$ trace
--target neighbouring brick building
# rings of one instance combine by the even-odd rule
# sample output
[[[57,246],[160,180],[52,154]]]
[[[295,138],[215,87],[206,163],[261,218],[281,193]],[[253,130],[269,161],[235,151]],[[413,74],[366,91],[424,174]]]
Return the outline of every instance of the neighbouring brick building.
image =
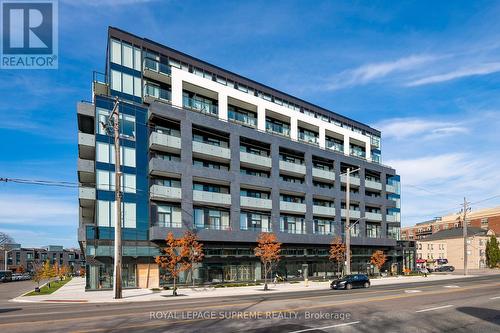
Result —
[[[20,270],[20,266],[26,272],[32,272],[37,265],[42,265],[47,259],[52,264],[58,263],[60,266],[67,265],[75,273],[79,272],[80,268],[85,265],[84,257],[79,249],[64,249],[63,246],[55,245],[51,245],[40,248],[25,248],[20,245],[22,244],[12,244],[8,247],[12,249],[7,254],[7,269],[14,271]],[[5,252],[0,250],[0,267],[5,270]]]
[[[418,223],[414,226],[406,227],[401,228],[401,240],[421,240],[439,231],[444,230],[463,227],[459,214],[453,214],[433,219],[433,220]],[[485,230],[492,230],[496,235],[500,235],[500,206],[497,207],[477,210],[470,212],[467,219],[468,226],[479,228]]]
[[[423,266],[425,260],[426,266],[432,268],[437,266],[441,263],[454,266],[457,269],[463,269],[464,255],[464,246],[463,229],[461,228],[453,228],[445,230],[441,230],[421,240],[416,242],[417,250],[417,262],[421,262]],[[486,243],[494,233],[493,230],[487,230],[477,227],[471,227],[467,229],[467,260],[469,269],[478,269],[486,267]],[[447,263],[442,261],[446,259]]]

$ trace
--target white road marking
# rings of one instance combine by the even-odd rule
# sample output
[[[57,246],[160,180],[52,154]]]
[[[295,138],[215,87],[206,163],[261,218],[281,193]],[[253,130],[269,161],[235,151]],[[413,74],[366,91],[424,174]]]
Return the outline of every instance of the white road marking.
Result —
[[[499,299],[500,299],[500,296],[496,296],[498,297],[494,297],[490,298],[490,300]]]
[[[447,305],[443,306],[437,307],[432,308],[424,309],[416,311],[416,313],[437,310],[445,308],[451,307],[454,305]]]
[[[319,330],[330,328],[340,327],[353,325],[354,324],[360,323],[360,321],[355,321],[353,322],[345,323],[328,326],[321,327],[317,327],[301,330],[289,332],[290,333],[298,333],[310,331]]]
[[[416,293],[423,292],[421,290],[405,290],[405,293]]]
[[[447,288],[461,288],[459,286],[455,285],[448,285],[443,287]]]

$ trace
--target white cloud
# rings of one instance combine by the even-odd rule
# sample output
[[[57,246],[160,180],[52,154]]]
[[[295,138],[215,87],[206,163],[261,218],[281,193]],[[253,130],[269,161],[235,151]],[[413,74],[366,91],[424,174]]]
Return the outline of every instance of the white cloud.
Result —
[[[466,133],[469,131],[467,127],[463,126],[459,123],[455,122],[441,121],[436,121],[418,118],[394,118],[378,123],[373,126],[380,129],[384,138],[396,138],[394,139],[399,140],[419,135],[418,136],[422,139],[435,139],[441,137],[449,136],[462,133]]]
[[[408,71],[416,69],[421,66],[437,59],[437,57],[428,55],[410,55],[412,56],[405,57],[392,61],[366,64],[354,69],[344,71],[333,77],[326,86],[326,90],[335,90],[343,88],[366,84],[370,82],[387,76],[394,73]]]
[[[455,178],[465,176],[473,171],[472,163],[468,162],[469,160],[465,154],[457,153],[448,154],[424,156],[412,159],[392,160],[387,161],[388,164],[395,168],[402,178],[404,182],[411,184],[421,184],[432,183],[435,185],[442,183]]]
[[[500,62],[494,62],[471,66],[473,67],[462,68],[445,73],[424,77],[410,82],[405,85],[409,86],[419,86],[423,85],[439,83],[471,76],[486,75],[498,72],[500,72]]]
[[[75,225],[78,214],[78,207],[76,199],[72,196],[68,197],[54,196],[49,196],[42,194],[0,194],[0,221],[4,224],[25,225],[33,225],[38,226],[42,225],[67,226]]]

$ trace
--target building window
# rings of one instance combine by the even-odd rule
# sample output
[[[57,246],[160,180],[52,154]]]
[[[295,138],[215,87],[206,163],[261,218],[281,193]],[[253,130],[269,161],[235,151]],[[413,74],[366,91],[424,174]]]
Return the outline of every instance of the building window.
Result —
[[[100,190],[111,191],[115,191],[115,173],[110,171],[102,170],[96,170],[96,176],[97,182],[96,187]],[[136,174],[131,174],[123,173],[121,177],[121,190],[126,193],[136,193]]]
[[[331,235],[335,234],[335,221],[333,220],[321,218],[315,218],[314,221],[314,232],[315,234],[326,235]]]
[[[271,232],[270,223],[270,215],[266,214],[251,212],[246,212],[242,211],[240,214],[240,229],[243,230],[259,231],[266,232]]]
[[[97,142],[96,147],[96,156],[97,162],[113,164],[115,163],[115,158],[114,145],[106,143],[101,142]],[[136,156],[135,149],[133,148],[121,146],[120,148],[122,165],[130,167],[136,167]]]
[[[380,224],[374,223],[366,223],[366,236],[370,238],[378,238],[381,236],[380,232],[381,228]]]
[[[181,209],[178,205],[157,205],[156,207],[157,213],[155,225],[160,227],[179,228],[182,226],[182,222]]]
[[[113,227],[115,222],[115,211],[114,213],[115,202],[108,201],[98,200],[97,205],[97,222],[98,226],[105,227]],[[136,228],[136,203],[122,203],[122,227],[127,228]]]
[[[229,212],[225,210],[214,209],[210,208],[195,208],[194,211],[195,226],[199,229],[224,230],[229,230]]]
[[[282,232],[296,234],[305,234],[304,219],[304,218],[300,216],[286,215],[281,215],[280,218],[280,231]]]

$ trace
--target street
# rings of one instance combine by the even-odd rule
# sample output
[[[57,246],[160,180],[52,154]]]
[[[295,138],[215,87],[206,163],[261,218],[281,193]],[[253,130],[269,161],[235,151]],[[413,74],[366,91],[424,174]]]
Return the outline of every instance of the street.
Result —
[[[175,300],[168,296],[165,301],[157,302],[106,304],[77,304],[1,303],[0,308],[0,330],[8,332],[206,332],[212,328],[218,332],[427,332],[492,332],[500,330],[500,275],[489,275],[475,278],[387,285],[361,289],[332,291],[328,289],[306,292],[294,292],[266,295],[262,291],[250,296],[226,297],[190,300],[179,295]],[[0,284],[0,293],[4,296],[4,289],[13,289],[12,284]]]

